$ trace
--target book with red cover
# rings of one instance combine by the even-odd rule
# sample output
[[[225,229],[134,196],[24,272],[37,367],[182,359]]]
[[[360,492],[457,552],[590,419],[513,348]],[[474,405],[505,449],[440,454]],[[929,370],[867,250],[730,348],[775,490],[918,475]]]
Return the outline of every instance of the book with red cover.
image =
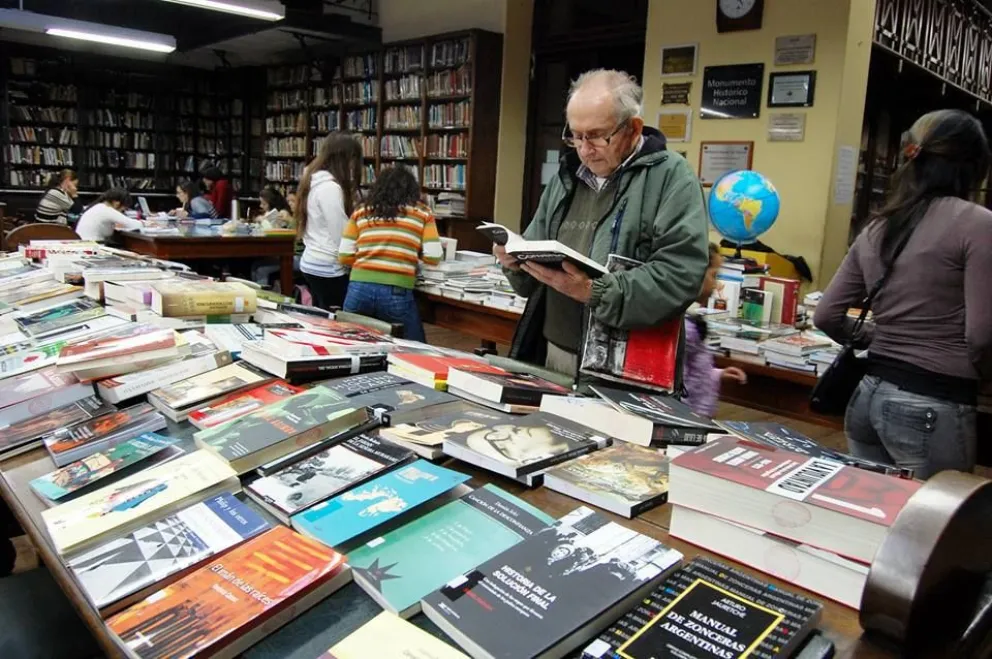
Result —
[[[302,324],[308,329],[315,330],[331,334],[341,340],[345,340],[355,343],[391,343],[390,338],[386,335],[361,325],[290,311],[283,311],[285,315]]]
[[[303,391],[303,388],[292,385],[281,379],[243,392],[233,393],[211,404],[189,413],[189,420],[191,424],[200,429],[212,428],[232,420]]]
[[[787,451],[726,435],[674,458],[670,470],[670,502],[714,515],[800,542],[804,542],[865,562],[870,562],[875,546],[909,499],[923,483],[856,468],[837,461]],[[692,478],[692,471],[704,478]],[[837,514],[857,521],[843,520]]]
[[[679,315],[654,327],[625,330],[611,327],[601,322],[590,313],[581,353],[581,372],[600,378],[621,382],[629,382],[671,394],[675,386],[678,347],[683,325],[683,317]],[[606,267],[611,272],[622,272],[641,266],[641,262],[611,254]]]
[[[387,338],[380,336],[378,340],[372,340],[375,336],[368,332],[357,333],[350,331],[342,331],[318,329],[265,328],[263,340],[281,354],[290,357],[319,357],[346,354],[356,354],[381,353],[392,347]]]
[[[800,284],[798,280],[763,275],[760,279],[760,289],[773,293],[771,322],[789,325],[795,325],[797,318],[797,308],[800,298],[799,294]]]
[[[222,651],[224,656],[233,657],[300,614],[351,580],[351,572],[343,556],[322,544],[304,537],[282,525],[238,546],[194,572],[108,619],[107,626],[128,647],[131,654],[142,659],[182,659],[213,656]]]
[[[176,336],[174,330],[160,328],[150,325],[133,324],[125,327],[111,334],[99,336],[64,347],[59,354],[58,363],[59,368],[106,359],[111,359],[133,361],[135,357],[143,358],[151,351],[165,351],[176,348]]]
[[[401,351],[391,352],[387,359],[389,372],[415,381],[427,386],[446,385],[449,368],[456,368],[462,371],[481,373],[501,374],[506,372],[504,369],[491,365],[484,361],[468,357],[463,358],[443,355],[435,355]]]

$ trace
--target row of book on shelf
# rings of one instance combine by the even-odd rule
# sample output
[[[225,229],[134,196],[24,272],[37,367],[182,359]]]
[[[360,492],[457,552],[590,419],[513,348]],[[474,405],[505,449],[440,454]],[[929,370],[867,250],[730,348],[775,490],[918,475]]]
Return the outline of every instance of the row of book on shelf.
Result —
[[[869,565],[891,522],[920,485],[909,472],[835,452],[781,425],[707,420],[670,396],[599,379],[584,395],[531,374],[507,371],[475,355],[394,338],[239,281],[216,282],[183,266],[89,243],[37,240],[0,260],[0,429],[0,454],[6,457],[43,446],[56,468],[29,483],[48,508],[40,514],[53,546],[131,657],[234,656],[353,580],[387,612],[329,650],[328,657],[401,657],[413,647],[430,647],[437,657],[562,656],[580,649],[588,657],[716,656],[791,656],[817,635],[823,604],[707,557],[684,562],[682,553],[588,508],[589,504],[631,519],[670,502],[671,535],[856,609]],[[473,489],[460,465],[504,478],[515,488],[546,488],[585,503],[557,519],[494,483]],[[402,621],[423,611],[460,651]],[[466,255],[462,262],[481,266],[482,256]]]

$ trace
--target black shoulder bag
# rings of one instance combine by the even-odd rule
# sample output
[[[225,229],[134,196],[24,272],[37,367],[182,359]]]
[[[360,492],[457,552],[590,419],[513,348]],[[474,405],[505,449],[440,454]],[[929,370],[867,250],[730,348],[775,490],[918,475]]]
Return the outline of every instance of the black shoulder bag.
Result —
[[[914,229],[910,229],[902,238],[893,253],[892,258],[881,277],[872,287],[862,302],[862,310],[853,327],[851,332],[840,353],[819,379],[810,395],[809,408],[818,415],[843,416],[850,400],[867,371],[867,359],[859,357],[853,343],[863,328],[872,303],[893,270],[895,262],[912,235]]]

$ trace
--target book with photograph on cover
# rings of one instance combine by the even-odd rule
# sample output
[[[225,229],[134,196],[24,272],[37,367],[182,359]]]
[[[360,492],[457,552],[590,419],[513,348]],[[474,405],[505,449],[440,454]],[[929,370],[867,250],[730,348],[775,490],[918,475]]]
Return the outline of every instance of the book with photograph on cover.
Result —
[[[681,314],[654,327],[627,330],[611,327],[600,321],[590,311],[581,353],[580,371],[596,377],[619,382],[628,382],[662,392],[670,393],[675,389],[678,363],[678,348],[683,326],[683,320]],[[609,272],[621,272],[631,270],[644,264],[639,261],[611,254],[608,259],[607,268]]]
[[[64,428],[68,429],[80,423],[113,411],[113,407],[104,403],[95,395],[83,399],[6,427],[0,433],[0,457],[6,458],[43,446],[45,436]]]
[[[444,587],[422,599],[424,614],[475,658],[564,656],[594,637],[626,610],[650,592],[662,578],[680,564],[683,554],[653,539],[618,524],[582,506],[546,528],[448,582]]]
[[[201,430],[213,428],[255,411],[265,406],[282,400],[303,391],[302,388],[289,384],[282,380],[278,380],[261,386],[241,392],[230,394],[204,407],[199,408],[189,413],[188,419],[193,426]]]

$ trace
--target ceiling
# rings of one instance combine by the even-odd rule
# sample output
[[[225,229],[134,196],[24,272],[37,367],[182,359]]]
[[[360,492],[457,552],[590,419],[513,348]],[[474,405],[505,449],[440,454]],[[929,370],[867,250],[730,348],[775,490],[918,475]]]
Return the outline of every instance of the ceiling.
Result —
[[[304,53],[313,56],[333,54],[378,45],[381,39],[375,0],[281,0],[286,8],[286,17],[280,21],[270,22],[156,0],[0,0],[0,8],[14,9],[19,8],[37,13],[171,35],[177,42],[176,52],[165,56],[53,38],[46,35],[5,29],[0,30],[0,40],[114,53],[123,56],[163,60],[177,64],[212,68],[227,63],[233,66],[269,64],[281,61],[299,60]]]

